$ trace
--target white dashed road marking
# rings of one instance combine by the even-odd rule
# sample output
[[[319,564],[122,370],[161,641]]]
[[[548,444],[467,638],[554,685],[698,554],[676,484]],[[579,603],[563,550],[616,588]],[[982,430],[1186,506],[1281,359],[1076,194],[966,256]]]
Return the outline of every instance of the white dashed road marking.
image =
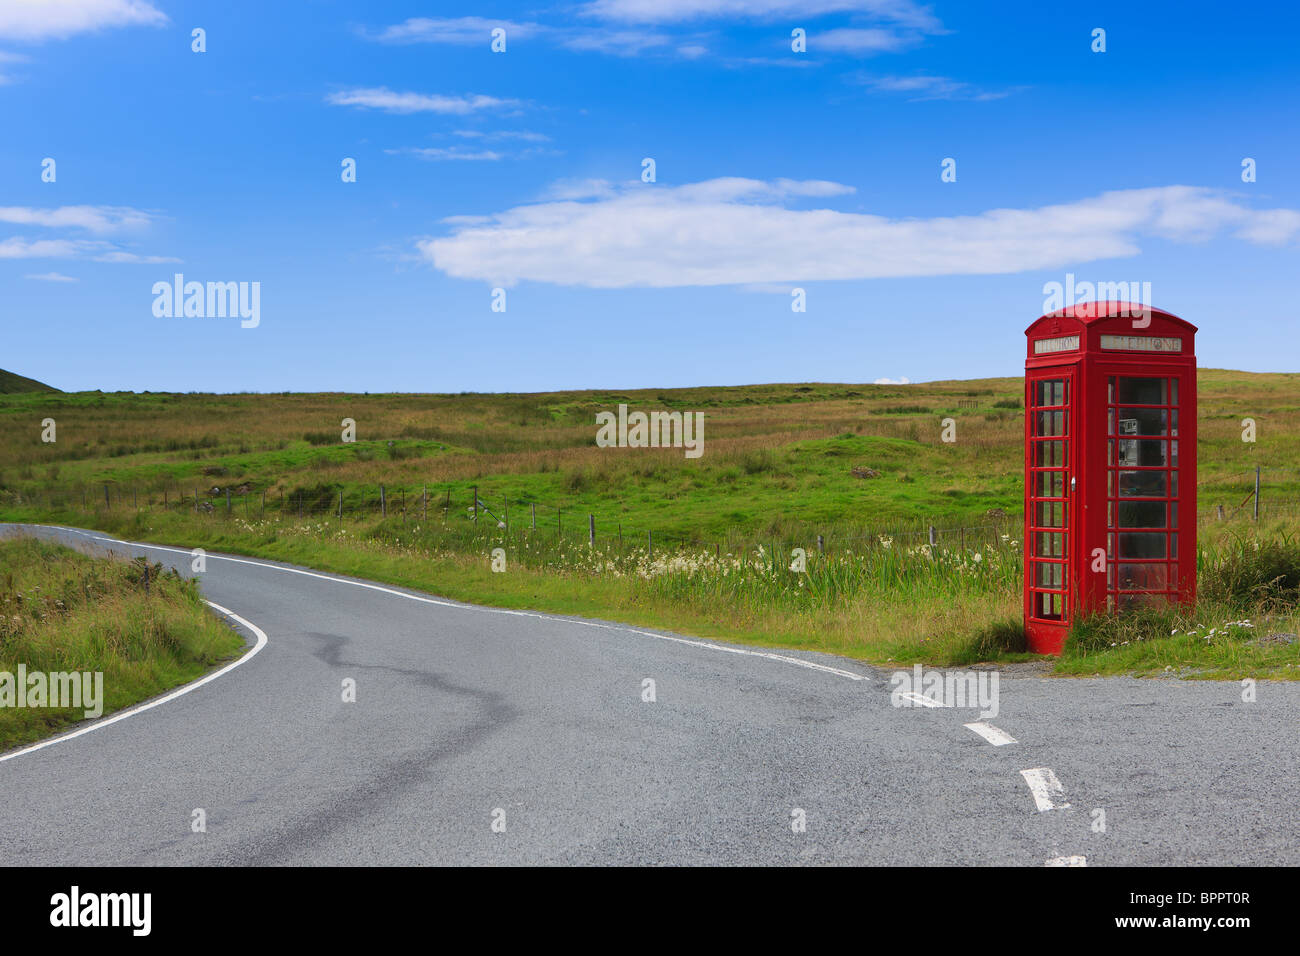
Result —
[[[1050,768],[1036,768],[1020,771],[1029,787],[1034,798],[1039,812],[1069,808],[1070,804],[1064,800],[1064,788],[1054,773]]]
[[[916,692],[908,692],[900,695],[901,698],[910,701],[918,706],[933,708],[939,708],[947,706],[942,702]]]
[[[983,722],[971,722],[963,725],[968,729],[982,737],[993,746],[1003,746],[1017,742],[1016,739],[998,728]]]

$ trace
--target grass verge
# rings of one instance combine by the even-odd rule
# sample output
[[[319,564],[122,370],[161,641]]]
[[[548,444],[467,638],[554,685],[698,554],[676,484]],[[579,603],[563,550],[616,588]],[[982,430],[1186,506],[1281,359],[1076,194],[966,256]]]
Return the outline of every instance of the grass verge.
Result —
[[[108,557],[91,557],[63,546],[26,537],[0,538],[0,752],[49,736],[85,719],[87,707],[54,707],[50,698],[41,706],[16,706],[17,698],[4,700],[3,675],[12,675],[14,695],[20,664],[28,675],[77,672],[102,675],[102,713],[109,714],[201,676],[214,665],[237,654],[244,645],[238,634],[207,610],[195,585],[153,564]]]

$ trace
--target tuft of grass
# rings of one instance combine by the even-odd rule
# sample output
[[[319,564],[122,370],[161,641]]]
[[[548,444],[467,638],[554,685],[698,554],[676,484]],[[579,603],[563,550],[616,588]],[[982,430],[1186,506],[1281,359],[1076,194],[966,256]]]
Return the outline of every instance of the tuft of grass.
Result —
[[[1198,563],[1200,576],[1199,597],[1202,602],[1238,610],[1255,609],[1261,611],[1285,609],[1300,603],[1300,535],[1281,529],[1273,538],[1232,532],[1211,547],[1203,549]]]

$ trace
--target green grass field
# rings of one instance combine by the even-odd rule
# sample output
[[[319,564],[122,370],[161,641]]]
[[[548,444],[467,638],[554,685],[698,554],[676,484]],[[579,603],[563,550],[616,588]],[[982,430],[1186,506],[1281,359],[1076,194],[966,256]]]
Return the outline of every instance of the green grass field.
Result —
[[[273,557],[434,590],[463,599],[600,616],[773,645],[811,647],[877,661],[953,663],[1018,655],[1023,414],[1020,378],[896,386],[814,384],[520,395],[460,395],[27,393],[0,396],[5,443],[0,453],[0,516],[99,527],[134,537]],[[1300,521],[1287,506],[1300,500],[1300,376],[1203,370],[1200,375],[1200,484],[1204,577],[1217,574],[1216,556],[1251,549],[1250,541],[1293,543]],[[1155,640],[1151,623],[1139,643],[1081,638],[1057,666],[1061,672],[1239,671],[1290,677],[1300,659],[1291,645],[1224,647]],[[688,460],[681,449],[598,448],[595,415],[622,402],[640,409],[704,412],[704,455]],[[1294,603],[1257,580],[1255,590],[1207,600],[1195,612],[1209,630],[1220,616],[1255,614],[1262,628],[1295,631]],[[1235,508],[1248,496],[1257,465],[1265,476],[1265,520],[1257,527]],[[488,556],[495,546],[507,551],[507,573],[491,573]],[[794,547],[807,551],[808,573],[789,572]],[[1256,420],[1259,441],[1241,441],[1241,420]],[[956,420],[956,442],[941,441],[943,418]],[[55,419],[57,442],[41,442],[43,420]],[[928,525],[944,530],[933,554],[925,545]],[[356,442],[341,441],[344,418],[356,422]],[[588,515],[595,516],[596,548],[587,547]],[[483,502],[472,521],[472,488]],[[1220,503],[1231,520],[1215,520]]]

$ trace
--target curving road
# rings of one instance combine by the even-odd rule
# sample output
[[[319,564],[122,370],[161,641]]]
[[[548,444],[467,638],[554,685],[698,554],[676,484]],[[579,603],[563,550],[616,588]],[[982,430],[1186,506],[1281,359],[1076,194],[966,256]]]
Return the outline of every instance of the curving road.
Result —
[[[1300,823],[1290,803],[1300,775],[1300,683],[1260,682],[1255,703],[1244,703],[1238,683],[1134,679],[1064,680],[1002,670],[1000,710],[986,733],[966,728],[980,716],[961,708],[891,706],[889,673],[817,653],[758,651],[606,623],[479,607],[267,561],[209,554],[201,588],[210,602],[236,615],[254,653],[201,685],[57,741],[0,756],[0,860],[6,864],[1013,864],[1300,864]],[[113,541],[95,532],[8,525],[80,548],[148,555],[189,575],[189,552]],[[191,832],[193,810],[206,813],[206,832]],[[343,702],[343,680],[356,680],[356,702]],[[654,680],[655,701],[642,700],[646,678]],[[802,810],[807,830],[795,833],[795,810]]]

